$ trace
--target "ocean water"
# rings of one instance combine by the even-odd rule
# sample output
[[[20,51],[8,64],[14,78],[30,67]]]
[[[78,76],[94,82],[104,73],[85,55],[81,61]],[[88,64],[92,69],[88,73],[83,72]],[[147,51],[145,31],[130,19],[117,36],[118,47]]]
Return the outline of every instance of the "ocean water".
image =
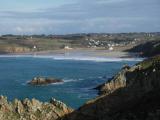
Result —
[[[40,56],[34,57],[36,56],[0,56],[0,94],[7,96],[9,100],[13,100],[15,98],[21,99],[28,98],[34,98],[38,99],[42,101],[49,101],[51,97],[55,98],[62,101],[73,108],[77,108],[88,100],[97,96],[97,91],[93,89],[93,88],[102,83],[119,71],[124,64],[134,65],[139,60],[135,59],[129,59],[131,60],[125,59],[103,59],[99,61],[96,59],[65,59],[59,58],[61,59],[56,59],[52,57]],[[64,83],[55,84],[43,86],[32,86],[27,84],[27,80],[28,81],[37,76],[42,76],[59,78],[64,80]]]

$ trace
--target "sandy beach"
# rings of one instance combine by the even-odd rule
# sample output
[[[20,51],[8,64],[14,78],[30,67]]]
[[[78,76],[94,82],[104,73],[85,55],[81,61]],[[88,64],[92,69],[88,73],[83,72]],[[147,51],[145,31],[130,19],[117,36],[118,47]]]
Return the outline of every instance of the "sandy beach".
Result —
[[[91,57],[98,57],[113,58],[133,58],[137,57],[137,54],[129,53],[130,52],[126,52],[119,50],[121,51],[116,50],[110,51],[111,50],[102,49],[86,48],[78,48],[74,49],[65,50],[67,49],[54,50],[42,51],[37,52],[21,53],[13,53],[8,55],[36,55],[51,56],[63,56],[67,57],[74,56]]]

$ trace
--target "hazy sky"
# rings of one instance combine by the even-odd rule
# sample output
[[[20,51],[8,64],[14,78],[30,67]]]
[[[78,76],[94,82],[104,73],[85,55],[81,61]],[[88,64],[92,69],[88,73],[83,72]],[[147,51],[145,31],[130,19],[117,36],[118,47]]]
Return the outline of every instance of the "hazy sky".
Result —
[[[102,32],[112,33],[113,32],[155,32],[160,31],[160,0],[0,0],[0,34],[56,34],[79,33]]]

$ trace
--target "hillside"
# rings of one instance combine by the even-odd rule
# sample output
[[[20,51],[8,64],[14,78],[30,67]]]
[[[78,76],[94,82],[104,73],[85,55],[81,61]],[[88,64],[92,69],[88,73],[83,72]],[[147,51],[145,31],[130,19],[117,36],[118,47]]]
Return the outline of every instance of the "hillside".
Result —
[[[141,53],[139,54],[143,57],[149,57],[153,56],[158,55],[160,54],[160,40],[156,40],[158,41],[152,41],[144,43],[134,47],[135,48],[133,48],[127,51],[132,52],[136,52]]]
[[[10,53],[18,53],[35,52],[40,51],[55,50],[64,49],[65,46],[68,46],[72,48],[95,48],[108,49],[112,46],[115,50],[119,51],[120,50],[124,50],[129,49],[135,46],[148,41],[153,41],[153,40],[157,41],[160,37],[160,33],[156,32],[154,33],[115,33],[111,34],[103,33],[97,33],[83,34],[79,34],[59,35],[4,35],[0,36],[0,52],[1,54]]]
[[[100,90],[100,96],[88,102],[77,110],[70,114],[65,117],[64,120],[159,120],[160,118],[160,92],[159,94],[160,86],[160,56],[156,56],[156,57],[146,60],[130,68],[131,67],[125,67],[115,76],[114,76],[112,80],[110,80],[96,88]]]

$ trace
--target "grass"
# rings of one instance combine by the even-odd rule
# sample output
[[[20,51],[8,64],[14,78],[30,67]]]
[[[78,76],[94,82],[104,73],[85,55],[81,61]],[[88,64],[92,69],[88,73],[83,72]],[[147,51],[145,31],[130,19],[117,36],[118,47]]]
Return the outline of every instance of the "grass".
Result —
[[[144,62],[139,63],[139,66],[140,64],[142,68],[145,69],[146,69],[152,66],[154,62],[160,62],[160,55],[153,57],[149,59],[142,61]]]

